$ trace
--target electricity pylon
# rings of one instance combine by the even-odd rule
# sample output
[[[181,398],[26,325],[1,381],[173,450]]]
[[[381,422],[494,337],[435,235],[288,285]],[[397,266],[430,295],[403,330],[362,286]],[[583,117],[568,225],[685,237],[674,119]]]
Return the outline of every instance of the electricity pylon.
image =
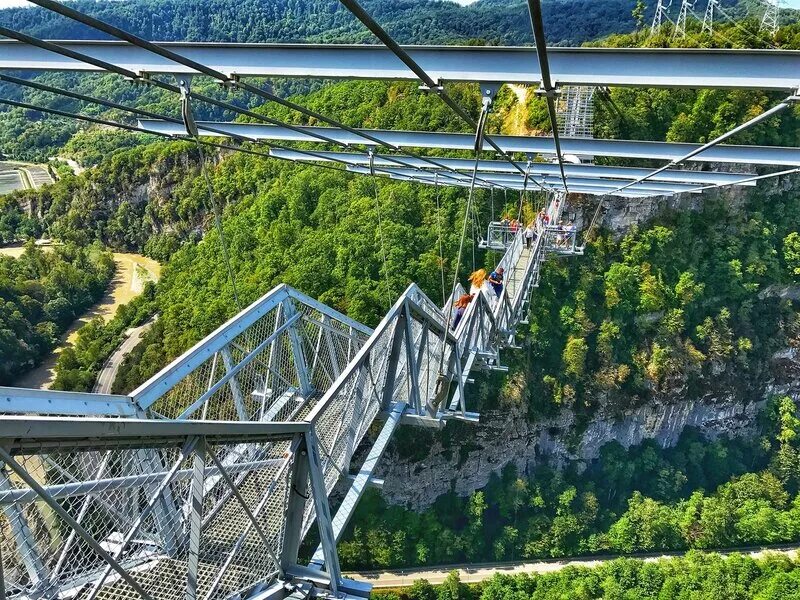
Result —
[[[668,17],[666,14],[666,8],[664,5],[664,0],[658,0],[658,2],[651,26],[650,36],[652,36],[659,32],[662,24],[662,20],[664,16]]]
[[[675,25],[674,38],[685,38],[686,34],[686,25],[688,14],[693,8],[696,0],[682,0],[678,18]]]
[[[714,9],[718,4],[718,0],[709,0],[706,9],[702,25],[702,33],[708,33],[709,35],[713,35],[713,29]]]
[[[767,31],[774,37],[778,29],[778,21],[780,0],[764,0],[765,5],[765,10],[760,27],[760,31]]]

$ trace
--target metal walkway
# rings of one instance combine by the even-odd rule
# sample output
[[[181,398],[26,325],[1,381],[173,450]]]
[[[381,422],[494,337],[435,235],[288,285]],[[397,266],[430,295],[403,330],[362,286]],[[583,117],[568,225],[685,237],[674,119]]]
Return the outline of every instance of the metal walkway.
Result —
[[[452,298],[440,309],[413,283],[375,329],[371,329],[286,286],[277,287],[207,337],[128,396],[120,396],[1,388],[0,393],[0,436],[6,443],[0,449],[0,545],[5,593],[7,598],[147,599],[181,600],[185,598],[284,597],[290,591],[315,589],[318,594],[366,595],[367,588],[341,578],[335,548],[396,427],[402,422],[439,427],[448,419],[477,420],[479,416],[467,410],[464,390],[476,369],[501,369],[499,350],[512,344],[535,283],[549,237],[542,231],[533,249],[525,249],[521,230],[511,238],[499,266],[506,268],[506,284],[499,298],[479,293],[455,330],[446,330]],[[298,565],[299,544],[315,522],[322,542],[310,566]],[[351,475],[352,457],[376,419],[384,422],[364,463]],[[338,513],[331,517],[327,496],[340,481],[352,482]],[[557,195],[550,210],[558,211]]]
[[[606,196],[640,197],[701,191],[728,185],[742,185],[799,172],[800,149],[723,145],[736,135],[800,103],[800,70],[796,52],[627,49],[548,49],[539,0],[527,1],[536,48],[480,48],[402,47],[354,0],[339,0],[383,46],[196,44],[155,44],[54,0],[29,1],[119,41],[110,42],[48,41],[0,25],[0,35],[17,41],[0,41],[0,70],[97,71],[112,73],[122,85],[148,85],[169,93],[180,106],[180,119],[2,73],[2,81],[126,113],[125,123],[1,98],[0,104],[133,132],[192,139],[201,146],[319,165],[425,184],[546,192],[550,224],[540,227],[532,249],[524,248],[523,231],[490,233],[485,246],[504,252],[505,285],[498,298],[493,291],[477,293],[455,329],[449,328],[460,285],[442,308],[411,283],[374,330],[288,287],[280,285],[233,318],[127,396],[0,388],[0,598],[57,600],[282,600],[286,598],[367,596],[370,587],[342,578],[335,547],[367,486],[397,426],[404,422],[440,428],[448,419],[477,420],[466,404],[466,389],[476,369],[502,369],[500,350],[514,346],[545,256],[581,253],[560,220],[567,193],[600,196],[596,217]],[[773,107],[704,144],[585,139],[592,104],[588,92],[566,97],[566,104],[587,117],[566,118],[559,133],[556,99],[564,86],[609,86],[780,89],[790,94]],[[422,90],[435,94],[471,133],[360,130],[278,96],[245,78],[262,76],[396,79],[418,81]],[[488,135],[485,128],[500,82],[535,84],[548,103],[551,137]],[[218,81],[225,89],[282,105],[318,126],[296,126],[191,90],[194,75]],[[481,112],[477,118],[454,100],[445,84],[456,81],[481,82]],[[782,166],[787,170],[760,174],[676,168],[703,161]],[[191,106],[199,101],[247,118],[249,122],[196,122]],[[669,161],[660,168],[573,164],[595,156]],[[314,526],[320,543],[309,564],[300,564],[300,545]],[[419,149],[468,150],[476,160],[419,154]],[[328,497],[336,485],[349,485],[334,516]],[[363,463],[352,465],[356,451],[368,436],[372,441]]]

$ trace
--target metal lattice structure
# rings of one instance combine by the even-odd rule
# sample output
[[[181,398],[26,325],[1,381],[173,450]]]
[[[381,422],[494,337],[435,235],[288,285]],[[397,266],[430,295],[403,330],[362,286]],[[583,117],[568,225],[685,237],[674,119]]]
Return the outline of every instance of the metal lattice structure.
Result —
[[[522,227],[492,222],[482,246],[503,252],[504,286],[479,288],[465,310],[455,308],[465,290],[457,283],[441,308],[412,282],[374,330],[286,286],[278,286],[193,347],[128,396],[0,388],[0,595],[13,599],[280,600],[286,598],[367,596],[369,587],[342,579],[335,549],[395,430],[402,422],[440,428],[450,419],[474,422],[480,417],[467,409],[467,387],[475,370],[502,370],[500,351],[514,345],[546,257],[582,254],[575,229],[561,221],[570,194],[635,198],[698,192],[724,186],[749,186],[800,170],[800,148],[724,145],[731,137],[780,113],[799,101],[800,52],[547,48],[539,0],[528,1],[536,48],[402,47],[354,0],[340,0],[383,45],[154,44],[53,0],[30,1],[112,37],[113,42],[48,41],[0,26],[0,52],[0,81],[128,113],[139,121],[125,123],[0,98],[2,104],[164,138],[192,138],[200,145],[427,185],[447,185],[469,189],[464,232],[475,188],[520,191],[520,208],[527,192],[543,192],[546,215],[527,242]],[[776,90],[789,94],[781,103],[706,144],[591,139],[593,89],[598,87],[627,86]],[[357,129],[283,98],[247,80],[253,77],[354,78],[413,81],[442,100],[471,133]],[[172,95],[181,108],[181,120],[4,73],[18,71],[109,72],[129,83],[154,86]],[[484,128],[498,87],[503,82],[535,86],[546,100],[552,133],[549,137],[488,135]],[[320,125],[299,127],[191,90],[192,77],[209,77],[229,89],[277,103]],[[480,84],[481,110],[477,116],[461,108],[445,87],[450,81]],[[199,101],[247,118],[247,122],[196,122],[191,107]],[[666,161],[657,169],[591,164],[595,156]],[[320,544],[308,565],[300,561],[300,543],[316,524]],[[335,486],[345,483],[344,499],[333,515],[328,498]],[[690,163],[727,163],[731,170],[679,169]],[[460,150],[470,157],[438,157],[419,150]],[[716,0],[709,0],[702,30],[711,31]],[[763,174],[741,171],[742,164],[784,168]],[[366,443],[364,462],[353,464],[358,446]],[[660,0],[656,18],[666,16]]]
[[[565,86],[562,90],[558,105],[558,119],[561,136],[573,138],[593,138],[594,96],[595,88],[586,86]]]
[[[665,5],[665,0],[658,0],[654,13],[653,20],[651,24],[650,33],[651,36],[655,35],[660,32],[664,20],[670,20],[667,11],[672,1]]]
[[[675,26],[673,37],[678,38],[685,38],[686,34],[686,26],[689,13],[693,12],[693,8],[697,0],[682,0]]]
[[[720,0],[708,0],[708,1],[702,24],[702,32],[713,36],[714,11],[718,4]]]
[[[763,0],[763,2],[765,9],[760,26],[760,30],[768,32],[772,36],[774,37],[778,30],[779,24],[780,0]]]

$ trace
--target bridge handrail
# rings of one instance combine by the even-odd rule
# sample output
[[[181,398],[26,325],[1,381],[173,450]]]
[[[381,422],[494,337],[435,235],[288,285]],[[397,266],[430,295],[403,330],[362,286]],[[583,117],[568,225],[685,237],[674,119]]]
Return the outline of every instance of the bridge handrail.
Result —
[[[310,474],[311,486],[322,478],[312,424],[300,422],[274,423],[44,417],[5,417],[0,420],[0,434],[6,442],[0,449],[0,509],[7,520],[0,537],[13,536],[17,543],[4,543],[2,591],[11,595],[34,589],[47,596],[71,596],[85,586],[90,599],[101,590],[146,598],[173,598],[245,595],[273,582],[297,561],[298,535],[289,529],[283,515],[304,499],[302,488],[293,493],[299,473]],[[261,459],[245,472],[227,469],[219,459],[226,447],[246,445]],[[222,476],[224,489],[207,490],[202,483],[210,476]],[[73,481],[86,479],[88,473],[103,474],[76,487]],[[238,539],[231,548],[219,553],[219,544]],[[124,487],[108,488],[108,482],[123,481]],[[61,544],[52,544],[52,535],[60,536]],[[71,489],[67,496],[59,492],[62,487]],[[236,577],[223,577],[234,570]],[[28,526],[33,518],[38,527]]]
[[[310,306],[333,319],[343,323],[364,335],[370,335],[372,330],[364,325],[296,290],[285,284],[280,284],[222,325],[133,391],[130,395],[134,402],[143,410],[147,409],[185,377],[194,371],[212,355],[222,350],[235,338],[244,332],[259,319],[278,307],[280,303],[288,299],[293,299],[305,305]]]

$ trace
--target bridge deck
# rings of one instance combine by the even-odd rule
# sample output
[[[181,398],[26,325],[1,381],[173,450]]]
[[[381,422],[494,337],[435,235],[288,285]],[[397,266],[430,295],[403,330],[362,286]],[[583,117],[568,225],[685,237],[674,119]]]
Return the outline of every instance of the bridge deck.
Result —
[[[520,292],[520,287],[524,281],[532,254],[532,249],[523,248],[518,259],[511,270],[506,276],[506,284],[508,288],[508,294],[515,299]]]

